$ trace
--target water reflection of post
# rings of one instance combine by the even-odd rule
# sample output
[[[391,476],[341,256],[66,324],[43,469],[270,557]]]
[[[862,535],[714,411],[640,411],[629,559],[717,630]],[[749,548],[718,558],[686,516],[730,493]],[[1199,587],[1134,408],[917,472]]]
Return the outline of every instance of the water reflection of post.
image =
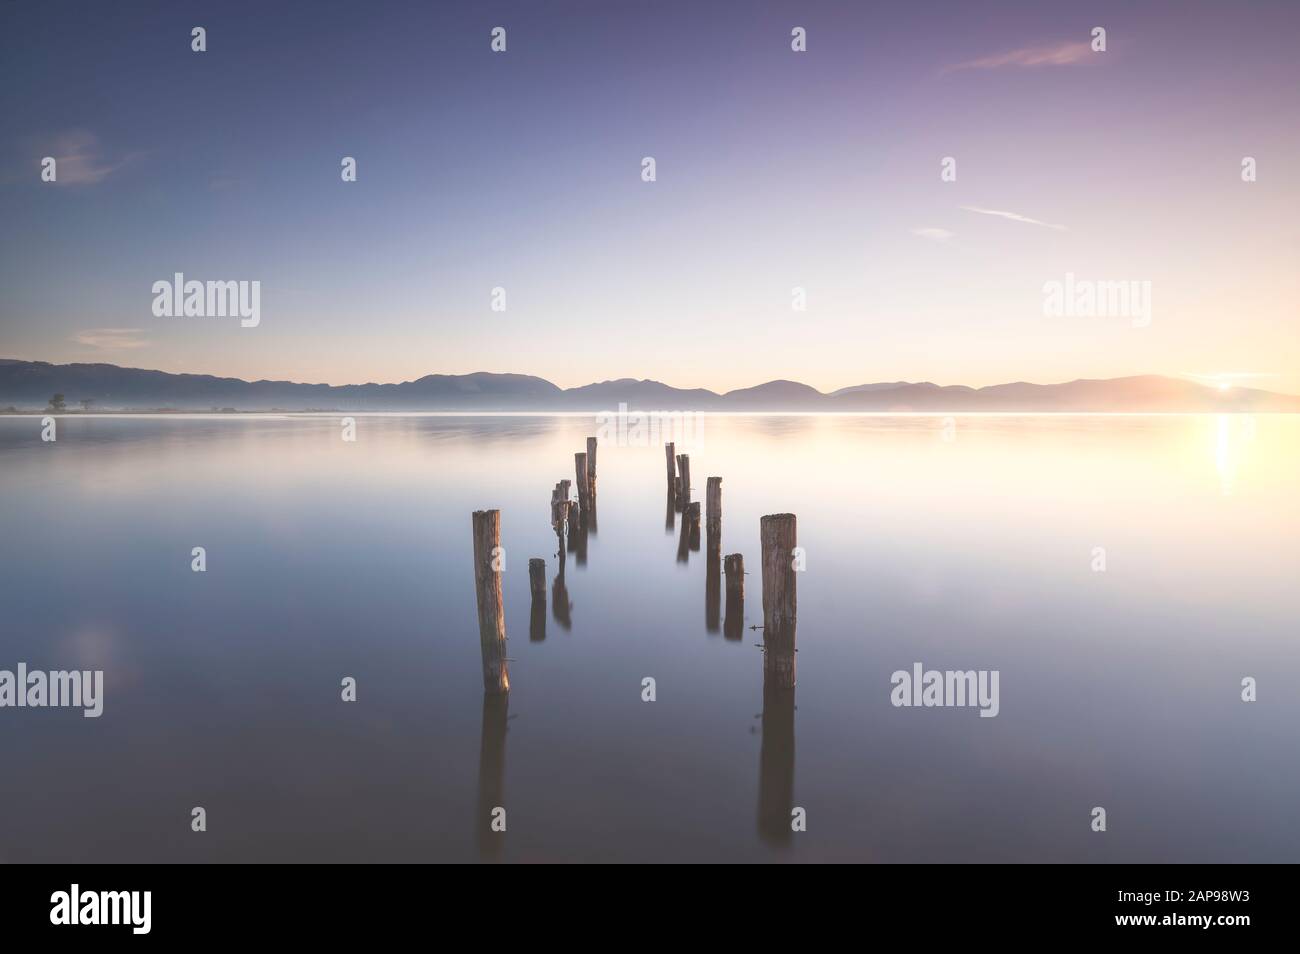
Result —
[[[530,642],[545,641],[546,608],[545,560],[532,557],[529,561],[529,570],[531,601],[530,626]]]
[[[719,558],[713,553],[709,552],[706,557],[707,561],[706,572],[706,631],[710,633],[717,633],[720,627],[721,591],[721,570]]]
[[[688,505],[682,513],[682,519],[679,537],[679,544],[677,554],[677,561],[683,563],[688,562],[690,550],[698,550],[698,505]],[[692,546],[692,506],[694,506],[694,546]]]
[[[555,621],[567,631],[571,630],[572,621],[571,616],[572,604],[569,600],[562,567],[552,584],[552,611]]]
[[[724,561],[726,580],[726,605],[724,625],[724,637],[729,640],[738,640],[742,639],[743,619],[744,583],[743,554],[728,554]]]
[[[671,482],[667,494],[666,511],[665,530],[667,534],[671,535],[675,528],[675,494]]]
[[[498,857],[503,847],[504,831],[492,831],[493,811],[504,806],[505,741],[508,717],[508,694],[485,695],[483,699],[476,822],[475,827],[480,858]]]
[[[765,681],[759,773],[758,808],[758,828],[761,840],[776,845],[789,845],[793,832],[791,825],[793,804],[795,740],[794,729],[795,693],[794,688],[779,688]]]
[[[582,566],[586,565],[587,547],[587,530],[584,517],[577,502],[570,501],[568,511],[568,540],[569,550],[574,554],[577,565]]]

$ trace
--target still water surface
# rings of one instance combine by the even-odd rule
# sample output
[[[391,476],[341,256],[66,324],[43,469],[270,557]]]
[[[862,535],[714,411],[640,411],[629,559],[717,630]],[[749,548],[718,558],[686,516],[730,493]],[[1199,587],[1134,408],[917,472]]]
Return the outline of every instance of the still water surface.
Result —
[[[0,708],[0,862],[423,860],[1295,861],[1300,855],[1300,592],[1299,417],[957,416],[947,441],[941,417],[709,417],[690,455],[697,501],[709,476],[723,476],[723,553],[743,552],[748,568],[746,626],[762,623],[757,536],[761,514],[795,512],[808,567],[799,577],[798,684],[791,707],[762,693],[761,629],[730,640],[709,619],[703,550],[679,561],[677,529],[667,529],[663,446],[599,448],[598,529],[531,627],[527,558],[544,555],[551,584],[556,570],[548,497],[594,429],[592,417],[359,416],[356,443],[342,442],[337,417],[66,417],[48,445],[35,418],[0,418],[0,668],[103,669],[106,701],[99,720],[71,710]],[[506,708],[483,704],[474,600],[470,511],[501,509],[512,690]],[[918,662],[928,668],[1000,670],[1000,713],[892,707],[890,674]],[[507,832],[487,832],[490,810],[507,808]],[[807,810],[807,832],[788,832],[791,808]],[[190,572],[192,547],[207,548],[207,573]],[[1259,702],[1240,701],[1244,676],[1258,679]],[[1107,808],[1108,832],[1090,831],[1092,807]],[[342,677],[356,677],[358,702],[340,701]],[[191,807],[207,809],[208,831],[190,831]],[[642,702],[644,677],[656,679],[657,702]]]

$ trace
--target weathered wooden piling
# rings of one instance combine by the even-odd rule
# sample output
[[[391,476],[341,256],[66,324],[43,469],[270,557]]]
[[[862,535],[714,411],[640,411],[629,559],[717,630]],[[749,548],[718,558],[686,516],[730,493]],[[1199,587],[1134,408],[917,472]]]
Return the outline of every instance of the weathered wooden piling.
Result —
[[[597,441],[596,437],[593,436],[586,439],[587,474],[590,494],[594,497],[596,481]]]
[[[675,446],[674,442],[667,442],[665,446],[667,473],[667,484],[670,494],[675,492],[676,471],[675,460]]]
[[[575,455],[575,484],[577,489],[579,510],[583,515],[589,511],[589,501],[590,487],[588,479],[587,462],[587,453],[578,451]]]
[[[474,569],[484,685],[485,692],[490,695],[509,692],[509,683],[506,653],[506,640],[500,564],[500,510],[474,511],[472,518]]]
[[[690,551],[698,552],[700,548],[700,523],[701,511],[699,502],[694,502],[689,504],[684,516],[690,529],[689,536]]]
[[[678,494],[679,502],[678,510],[684,513],[690,501],[691,490],[690,477],[690,466],[689,455],[683,454],[677,457],[679,476]]]
[[[721,477],[708,477],[706,491],[706,535],[707,545],[706,550],[711,561],[715,561],[720,557],[721,543]]]
[[[796,518],[794,514],[763,515],[760,522],[762,585],[764,620],[764,683],[775,688],[793,688],[796,682],[796,667],[795,663],[797,602],[793,551],[796,546]]]
[[[743,555],[738,553],[726,555],[723,566],[726,580],[726,597],[724,623],[724,636],[728,639],[741,640],[743,627],[744,573]]]

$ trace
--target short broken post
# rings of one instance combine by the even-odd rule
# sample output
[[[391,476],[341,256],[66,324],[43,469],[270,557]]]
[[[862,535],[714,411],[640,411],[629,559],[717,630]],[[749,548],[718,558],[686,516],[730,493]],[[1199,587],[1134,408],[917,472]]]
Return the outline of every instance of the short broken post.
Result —
[[[474,567],[484,689],[486,694],[501,694],[509,691],[509,683],[506,652],[506,637],[502,596],[500,532],[500,510],[476,511],[472,514]]]
[[[796,581],[793,550],[797,547],[795,514],[764,515],[760,522],[762,588],[764,619],[764,685],[779,689],[794,688],[796,681],[796,618],[797,614]]]

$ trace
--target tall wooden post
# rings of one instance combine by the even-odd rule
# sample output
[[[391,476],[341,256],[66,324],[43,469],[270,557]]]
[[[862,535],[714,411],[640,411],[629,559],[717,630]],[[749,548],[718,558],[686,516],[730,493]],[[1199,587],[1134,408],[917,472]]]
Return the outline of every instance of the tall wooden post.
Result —
[[[590,491],[591,495],[594,496],[596,479],[597,443],[597,438],[593,436],[586,439],[587,473]]]
[[[690,470],[689,455],[682,454],[677,457],[679,474],[678,499],[677,511],[685,513],[691,497]]]
[[[760,525],[763,608],[764,612],[764,683],[775,688],[794,688],[796,681],[796,666],[795,662],[797,602],[793,551],[796,546],[796,518],[794,514],[763,515]]]
[[[667,470],[667,480],[668,490],[670,494],[675,494],[675,489],[676,468],[675,465],[675,442],[667,442],[665,447]]]
[[[502,552],[500,548],[500,510],[474,511],[472,516],[474,567],[482,664],[485,693],[500,694],[510,691],[506,653],[506,638],[499,562]]]

